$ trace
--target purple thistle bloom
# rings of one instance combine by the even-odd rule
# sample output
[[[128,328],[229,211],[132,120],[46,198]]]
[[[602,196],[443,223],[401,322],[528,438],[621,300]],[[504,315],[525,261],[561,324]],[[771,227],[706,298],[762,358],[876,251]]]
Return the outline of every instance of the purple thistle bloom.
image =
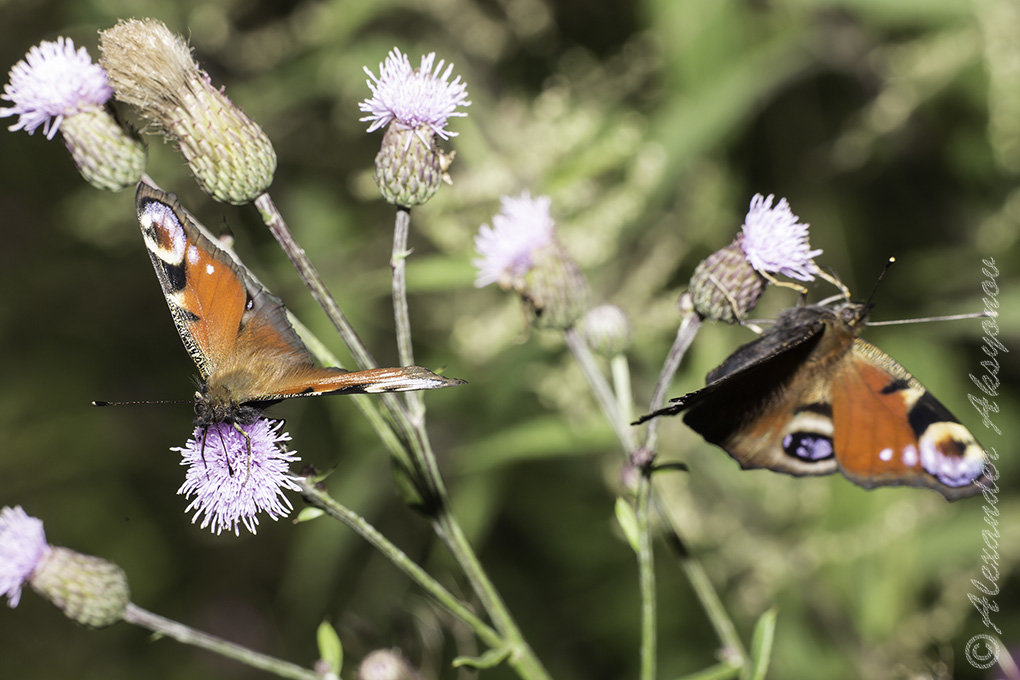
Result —
[[[28,515],[20,506],[3,508],[0,512],[0,595],[7,595],[9,607],[16,607],[20,599],[22,585],[26,582],[49,549],[47,545],[42,521]]]
[[[532,254],[552,241],[554,224],[550,214],[551,199],[545,196],[532,199],[529,192],[525,191],[518,197],[501,197],[501,212],[493,217],[491,227],[484,223],[475,238],[475,249],[481,257],[471,260],[478,271],[475,287],[482,287],[489,284],[523,276],[533,265]]]
[[[749,210],[745,218],[741,239],[741,247],[753,268],[761,272],[778,273],[803,281],[811,281],[819,268],[811,259],[822,253],[822,250],[811,250],[808,240],[808,224],[800,223],[798,217],[793,214],[785,198],[781,198],[776,206],[772,208],[773,194],[766,197],[756,193],[751,201]]]
[[[0,110],[0,117],[19,115],[19,120],[8,129],[14,131],[24,129],[31,135],[41,125],[47,139],[53,139],[64,117],[104,106],[114,92],[107,80],[106,72],[98,65],[93,63],[84,46],[76,50],[71,39],[60,36],[56,42],[45,41],[31,48],[27,55],[10,70],[9,81],[0,97],[14,105]]]
[[[238,535],[241,523],[254,535],[259,521],[256,514],[263,510],[274,520],[287,515],[293,507],[283,493],[284,489],[297,490],[296,477],[289,472],[289,464],[301,459],[278,444],[291,440],[289,433],[280,432],[284,422],[261,418],[253,423],[241,427],[251,440],[251,455],[249,460],[247,439],[230,423],[217,423],[206,428],[198,427],[185,446],[170,449],[182,453],[182,465],[187,467],[186,480],[177,493],[192,499],[185,512],[195,511],[193,524],[201,518],[201,526],[219,534],[225,529]]]
[[[435,134],[444,139],[458,135],[446,129],[448,117],[464,117],[468,113],[455,110],[460,106],[470,106],[466,87],[459,76],[449,83],[453,67],[452,63],[448,65],[442,60],[435,64],[435,52],[422,57],[418,70],[412,69],[409,58],[395,47],[379,67],[380,74],[377,78],[368,67],[363,68],[369,77],[367,84],[372,93],[372,97],[361,102],[358,109],[368,114],[358,120],[371,122],[367,131],[372,132],[394,121],[409,129],[428,127]]]

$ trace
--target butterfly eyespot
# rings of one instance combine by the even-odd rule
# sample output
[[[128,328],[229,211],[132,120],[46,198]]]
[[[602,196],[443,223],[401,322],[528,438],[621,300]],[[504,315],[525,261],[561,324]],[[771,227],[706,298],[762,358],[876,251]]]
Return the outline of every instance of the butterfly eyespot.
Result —
[[[834,454],[832,438],[815,433],[803,432],[795,432],[784,437],[782,445],[786,454],[799,459],[812,462],[830,459]]]

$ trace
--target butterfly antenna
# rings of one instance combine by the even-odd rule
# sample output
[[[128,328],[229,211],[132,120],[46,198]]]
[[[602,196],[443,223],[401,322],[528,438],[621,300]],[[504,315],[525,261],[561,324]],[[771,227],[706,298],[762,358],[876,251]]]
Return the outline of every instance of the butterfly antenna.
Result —
[[[871,308],[873,304],[873,300],[877,293],[878,287],[891,267],[896,261],[894,256],[889,257],[878,276],[871,292],[865,303],[867,308]]]
[[[122,401],[115,401],[93,400],[90,404],[95,407],[109,407],[136,406],[161,405],[179,405],[192,404],[192,400],[144,400]]]

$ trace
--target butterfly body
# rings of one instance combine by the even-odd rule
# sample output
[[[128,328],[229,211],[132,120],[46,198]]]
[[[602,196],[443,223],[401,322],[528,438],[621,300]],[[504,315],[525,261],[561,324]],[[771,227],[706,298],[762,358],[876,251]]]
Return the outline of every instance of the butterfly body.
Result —
[[[264,408],[283,399],[326,394],[347,394],[430,389],[460,384],[460,380],[444,378],[420,367],[383,368],[352,372],[339,368],[318,366],[290,323],[283,303],[264,288],[241,263],[185,212],[174,196],[140,182],[136,195],[136,207],[143,238],[177,330],[201,377],[201,386],[195,395],[196,424],[205,427],[222,422],[245,426],[257,420]]]
[[[765,468],[798,476],[840,473],[864,488],[888,485],[926,486],[951,499],[978,493],[986,456],[971,433],[898,362],[857,336],[865,321],[868,306],[847,302],[834,307],[816,305],[793,308],[781,314],[774,327],[755,340],[739,348],[706,377],[706,387],[674,400],[672,405],[646,417],[686,412],[683,421],[708,441],[723,448],[745,468]]]

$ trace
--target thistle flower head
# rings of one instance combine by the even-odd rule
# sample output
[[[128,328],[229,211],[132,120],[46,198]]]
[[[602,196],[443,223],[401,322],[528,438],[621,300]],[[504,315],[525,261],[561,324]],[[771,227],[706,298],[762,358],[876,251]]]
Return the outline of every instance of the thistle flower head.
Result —
[[[20,506],[3,508],[0,512],[0,595],[6,595],[10,607],[16,607],[20,601],[21,589],[49,549],[47,545],[42,521],[28,515]]]
[[[492,218],[492,226],[482,225],[475,239],[476,251],[482,256],[472,261],[479,271],[475,285],[481,287],[495,282],[505,289],[511,289],[518,293],[534,325],[541,328],[568,329],[588,310],[590,293],[587,283],[578,265],[555,236],[549,197],[532,198],[527,191],[515,198],[505,197],[501,198],[501,212]]]
[[[543,196],[532,199],[528,191],[516,197],[503,196],[500,212],[493,217],[491,226],[483,224],[475,238],[475,249],[480,256],[472,261],[478,272],[475,283],[475,287],[482,287],[492,283],[499,283],[503,288],[508,288],[531,269],[535,252],[551,243],[554,237],[554,223],[550,213],[551,199]]]
[[[425,127],[444,140],[458,134],[445,129],[449,118],[466,116],[467,112],[457,111],[458,107],[470,106],[466,86],[458,76],[451,82],[453,64],[446,64],[444,60],[435,63],[435,52],[421,57],[419,68],[413,70],[408,56],[394,47],[379,67],[379,76],[375,75],[368,67],[363,68],[370,79],[366,82],[373,95],[359,104],[359,109],[366,114],[360,121],[369,122],[369,133],[395,122],[403,127],[414,131]]]
[[[803,281],[812,281],[819,267],[812,260],[823,250],[811,250],[808,240],[808,224],[800,223],[798,217],[793,214],[785,198],[781,198],[778,204],[772,206],[774,195],[764,197],[760,194],[754,194],[742,228],[741,247],[751,265],[759,272],[776,273]]]
[[[261,418],[249,425],[241,426],[241,431],[228,422],[197,428],[185,446],[170,449],[182,453],[182,465],[187,468],[185,482],[177,492],[192,499],[185,512],[194,511],[193,521],[217,534],[226,529],[238,535],[241,524],[254,534],[259,523],[257,513],[264,512],[273,520],[287,515],[293,507],[283,493],[284,489],[297,490],[296,477],[289,473],[289,464],[301,459],[279,444],[290,440],[289,434],[281,431],[284,422]]]
[[[0,117],[17,115],[20,119],[8,129],[12,131],[24,129],[31,135],[41,125],[47,139],[52,139],[65,117],[78,113],[102,108],[113,93],[104,70],[92,61],[84,47],[75,49],[72,39],[61,37],[54,41],[45,41],[31,48],[27,55],[12,68],[1,99],[11,102],[13,106],[0,109]]]
[[[264,192],[271,184],[277,161],[272,144],[265,132],[211,82],[209,77],[196,63],[186,42],[161,22],[153,19],[132,19],[100,32],[101,63],[105,67],[118,99],[138,108],[139,112],[178,145],[196,179],[204,190],[217,200],[235,204],[249,203]]]

